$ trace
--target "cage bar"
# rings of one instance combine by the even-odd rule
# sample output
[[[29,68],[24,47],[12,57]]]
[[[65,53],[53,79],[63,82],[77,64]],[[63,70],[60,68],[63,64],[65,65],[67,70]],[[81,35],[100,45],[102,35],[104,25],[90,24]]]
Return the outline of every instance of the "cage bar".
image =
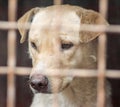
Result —
[[[57,94],[54,94],[53,105],[53,107],[59,107]],[[58,5],[62,4],[62,0],[54,0],[53,3],[54,5]],[[58,23],[60,23],[59,17],[57,20],[58,20]],[[57,90],[57,89],[56,87],[53,91],[53,92]],[[61,14],[61,12],[59,11],[60,12],[56,14],[57,17],[57,14]],[[58,28],[60,27],[56,27],[56,30],[60,29]]]
[[[7,107],[15,107],[15,76],[13,75],[15,75],[14,71],[15,73],[16,59],[16,33],[14,29],[10,29],[8,32],[8,60],[7,62],[8,66],[8,70],[7,75],[8,73],[7,78]],[[15,21],[16,19],[17,1],[18,0],[9,0],[8,3],[8,20],[11,22]]]
[[[107,40],[105,32],[104,34],[103,34],[100,36],[98,42],[99,40],[98,47],[98,76],[97,91],[97,107],[105,107],[105,79],[106,65],[106,44]],[[102,15],[106,18],[107,18],[108,1],[106,0],[99,0],[99,10]]]
[[[29,73],[31,70],[31,68],[23,67],[16,67],[16,48],[16,34],[15,29],[17,29],[17,25],[15,21],[16,19],[17,1],[18,0],[9,0],[8,7],[8,16],[9,22],[1,22],[0,20],[0,29],[7,30],[9,30],[8,35],[8,67],[0,67],[0,75],[3,74],[7,74],[7,107],[15,107],[15,75],[20,75],[24,76],[25,75],[29,75]],[[106,40],[107,42],[106,35],[104,34],[99,37],[99,43],[98,64],[98,75],[96,71],[97,70],[88,70],[84,69],[84,70],[77,69],[73,69],[70,71],[74,70],[74,72],[65,72],[62,74],[55,72],[56,70],[52,73],[46,72],[46,75],[44,72],[43,75],[56,76],[69,76],[88,77],[98,77],[98,86],[97,95],[98,93],[97,102],[97,107],[105,107],[105,77],[114,78],[120,78],[120,71],[118,70],[106,70],[106,56],[105,58],[106,50]],[[81,29],[89,31],[97,31],[112,32],[116,32],[120,33],[120,25],[111,25],[106,28],[104,27],[106,26],[86,25],[82,27],[81,25]],[[103,16],[107,18],[108,0],[99,0],[99,8],[100,12]],[[54,3],[55,5],[62,4],[62,0],[54,0]],[[57,101],[55,100],[54,102],[56,107],[58,106]],[[29,28],[29,25],[25,27]],[[55,99],[57,99],[56,95],[55,98]],[[21,25],[22,27],[24,26],[22,25]],[[38,25],[34,26],[37,27],[37,26]]]
[[[53,3],[54,1],[54,5],[58,5],[62,4],[62,0],[54,0]]]
[[[118,33],[120,33],[120,25],[110,25],[106,27],[105,25],[94,25],[82,24],[81,27],[81,31],[86,31],[99,32],[97,31],[103,32]],[[5,30],[14,29],[18,29],[17,24],[16,22],[12,22],[0,21],[0,29]],[[25,24],[20,24],[20,27],[28,29],[30,28],[29,24],[30,26],[29,22],[27,25],[27,23]],[[36,25],[33,26],[37,28],[40,26],[36,24]],[[66,25],[64,26],[71,27],[68,25],[69,26]],[[115,35],[113,36],[117,36],[119,35]]]
[[[59,76],[57,77],[61,76],[59,77],[64,76],[69,76],[84,77],[97,77],[98,76],[97,71],[98,70],[94,70],[82,69],[74,69],[70,70],[69,74],[68,72],[61,73],[63,74],[57,72],[57,68],[56,70],[51,70],[55,72],[50,73],[48,73],[52,71],[50,70],[51,71],[47,70],[46,73],[42,73],[43,75],[52,76]],[[25,76],[30,74],[31,68],[27,67],[16,67],[15,75],[21,76]],[[120,70],[106,70],[105,76],[109,78],[114,78],[112,79],[120,78]],[[7,69],[8,71],[7,67],[1,66],[0,69],[0,75],[7,74]],[[75,72],[72,72],[73,71]]]

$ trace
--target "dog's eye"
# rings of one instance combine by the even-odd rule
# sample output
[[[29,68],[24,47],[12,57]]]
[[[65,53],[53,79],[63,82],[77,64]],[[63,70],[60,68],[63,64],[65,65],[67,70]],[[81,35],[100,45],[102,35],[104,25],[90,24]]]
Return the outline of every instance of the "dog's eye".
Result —
[[[67,50],[73,47],[75,45],[72,43],[63,43],[62,42],[61,47],[63,50]]]
[[[35,43],[33,42],[31,42],[31,46],[35,49],[37,49],[37,47]]]

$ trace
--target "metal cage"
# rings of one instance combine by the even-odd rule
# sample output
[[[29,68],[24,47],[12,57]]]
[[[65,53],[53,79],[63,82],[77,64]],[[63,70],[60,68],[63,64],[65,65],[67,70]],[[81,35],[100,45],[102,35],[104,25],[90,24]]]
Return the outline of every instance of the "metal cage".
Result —
[[[7,66],[3,67],[4,66],[0,66],[0,74],[7,74],[7,107],[15,107],[15,96],[16,98],[15,91],[15,75],[28,75],[31,68],[23,67],[17,67],[16,64],[16,31],[17,27],[16,23],[17,3],[19,1],[15,0],[8,0],[8,20],[9,21],[5,22],[0,21],[0,29],[4,30],[8,30],[8,41],[7,45],[11,47],[9,48],[8,49],[8,54],[7,52],[8,57],[7,62]],[[98,77],[98,81],[97,96],[98,94],[97,101],[97,107],[104,107],[105,101],[105,97],[104,84],[105,86],[104,80],[106,77],[113,78],[120,78],[120,71],[114,70],[110,70],[106,69],[106,56],[105,58],[106,50],[106,40],[107,42],[106,34],[103,34],[103,35],[99,37],[98,54],[98,72],[97,72],[93,70],[91,71],[93,72],[89,73],[89,70],[77,70],[73,73],[75,74],[71,74],[69,75],[86,76],[96,76]],[[107,18],[108,0],[99,0],[99,10],[102,15]],[[97,29],[90,29],[88,30],[100,30],[106,32],[119,32],[120,34],[120,27],[119,25],[115,26],[116,25],[111,25],[106,29],[105,30],[104,26],[99,26],[99,29],[95,28]],[[62,0],[54,0],[54,4],[62,4]],[[47,74],[50,75],[56,75],[54,74]],[[87,26],[85,27],[91,27],[89,26],[85,25]],[[65,75],[67,75],[66,73]],[[107,72],[108,71],[110,72]]]

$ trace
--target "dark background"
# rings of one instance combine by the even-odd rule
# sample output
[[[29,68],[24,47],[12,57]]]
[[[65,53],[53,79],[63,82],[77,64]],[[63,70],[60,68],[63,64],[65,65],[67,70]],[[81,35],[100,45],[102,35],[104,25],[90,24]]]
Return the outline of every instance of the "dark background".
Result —
[[[120,34],[118,33],[109,33],[107,37],[108,38],[107,47],[107,68],[110,69],[119,69],[120,71]],[[29,107],[29,106],[31,102],[32,94],[29,88],[28,83],[28,76],[16,76],[16,107]],[[25,12],[34,7],[41,7],[46,6],[53,5],[53,1],[51,0],[18,0],[17,18],[18,18],[24,14]],[[21,45],[19,42],[20,38],[18,31],[16,32],[18,33],[17,40],[17,66],[31,66],[31,61],[29,58],[27,47],[27,42]],[[120,24],[120,0],[108,0],[109,2],[108,17],[107,21],[108,20],[110,24],[116,24],[116,25]],[[10,48],[10,46],[7,46],[7,31],[3,30],[0,30],[0,66],[7,66],[7,48]],[[111,83],[112,87],[112,102],[114,107],[120,107],[120,79],[109,79]],[[66,4],[71,4],[81,6],[85,8],[92,9],[98,11],[98,0],[64,0],[63,3]],[[7,89],[6,82],[6,75],[0,75],[0,107],[6,107],[6,93]],[[8,5],[8,1],[6,0],[0,0],[0,21],[7,21],[8,15],[7,17],[8,11],[7,9]]]

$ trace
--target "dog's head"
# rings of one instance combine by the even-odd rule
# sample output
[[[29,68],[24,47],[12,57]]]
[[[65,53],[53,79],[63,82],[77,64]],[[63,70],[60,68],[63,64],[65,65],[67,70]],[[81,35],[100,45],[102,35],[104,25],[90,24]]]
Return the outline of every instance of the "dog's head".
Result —
[[[96,66],[96,47],[94,39],[102,33],[103,32],[93,32],[81,31],[81,24],[90,24],[103,25],[107,25],[107,23],[103,17],[98,13],[94,11],[90,10],[87,10],[80,7],[75,6],[64,5],[60,5],[56,6],[52,6],[45,8],[35,8],[27,12],[23,17],[19,19],[18,23],[18,27],[21,35],[21,43],[23,43],[26,39],[28,33],[29,49],[30,55],[32,59],[33,67],[33,69],[30,75],[31,87],[34,91],[45,93],[50,93],[57,88],[57,92],[63,91],[66,87],[70,85],[70,81],[71,83],[73,81],[73,77],[56,77],[44,76],[40,73],[45,72],[46,72],[46,69],[61,69],[82,68],[95,68]],[[28,23],[26,22],[30,22],[30,29],[28,30],[24,29],[19,25],[21,24]],[[60,70],[57,70],[57,72],[61,73],[64,71]],[[49,73],[51,72],[53,71],[49,71]]]

